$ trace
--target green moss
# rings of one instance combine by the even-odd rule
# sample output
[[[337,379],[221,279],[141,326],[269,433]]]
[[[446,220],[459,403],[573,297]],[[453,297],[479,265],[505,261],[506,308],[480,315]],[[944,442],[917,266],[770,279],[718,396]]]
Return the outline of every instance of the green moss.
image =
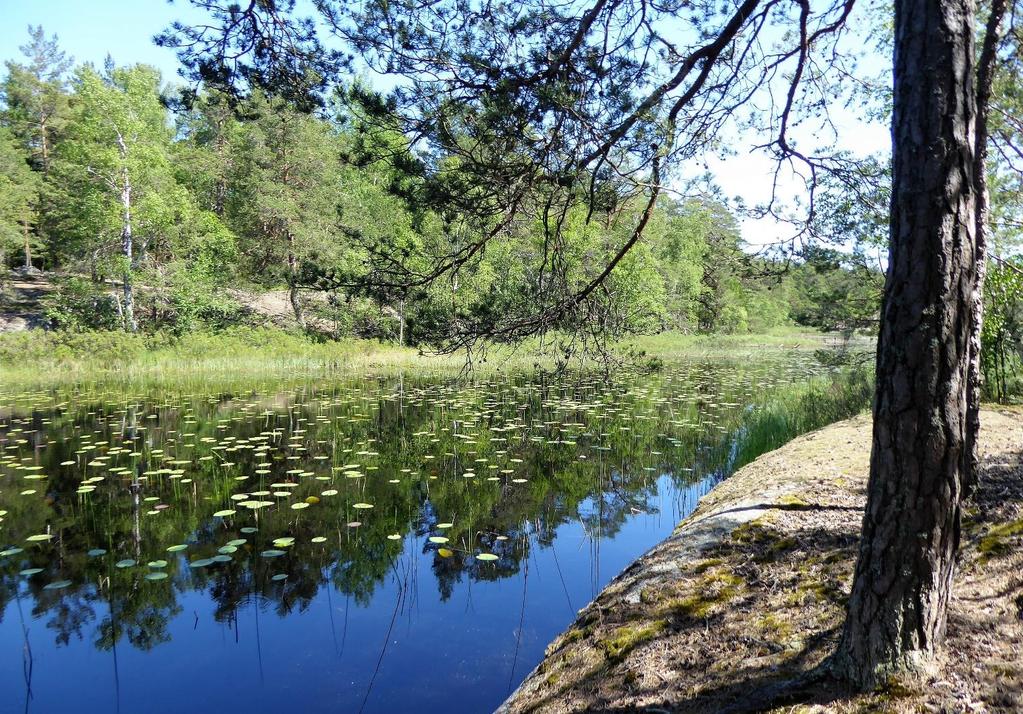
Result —
[[[982,538],[978,546],[979,552],[987,556],[1002,555],[1010,552],[1013,538],[1017,536],[1023,535],[1023,519],[1007,523],[991,528],[987,535]]]
[[[778,505],[801,506],[809,506],[808,502],[801,498],[795,495],[785,495],[777,500]]]
[[[761,618],[758,625],[776,639],[787,639],[791,637],[794,631],[791,620],[779,613],[768,613]]]
[[[745,545],[755,546],[754,560],[758,562],[768,562],[776,560],[785,552],[792,549],[797,545],[794,538],[782,535],[778,532],[766,527],[762,520],[758,519],[744,524],[733,530],[731,535],[733,542]]]
[[[611,637],[599,640],[597,644],[609,661],[621,661],[630,652],[638,646],[656,637],[667,625],[667,620],[661,619],[650,622],[642,627],[627,626],[621,627],[615,630]]]
[[[709,569],[723,564],[724,560],[720,558],[710,558],[696,563],[693,567],[693,572],[698,574],[706,571]]]
[[[723,569],[705,574],[695,588],[695,592],[687,596],[668,599],[661,611],[677,617],[693,619],[702,619],[707,617],[717,605],[731,601],[740,593],[744,581],[741,577]]]
[[[572,628],[565,633],[562,638],[562,643],[567,644],[581,640],[586,636],[586,634],[583,629],[577,628]]]

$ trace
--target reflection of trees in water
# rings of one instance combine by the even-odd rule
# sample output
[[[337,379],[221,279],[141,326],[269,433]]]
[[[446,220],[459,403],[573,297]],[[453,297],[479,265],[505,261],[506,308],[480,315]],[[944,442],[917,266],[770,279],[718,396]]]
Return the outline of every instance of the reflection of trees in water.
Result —
[[[694,464],[693,471],[673,473],[679,487],[719,468],[725,453],[720,444],[739,418],[709,406],[714,401],[749,402],[757,380],[695,366],[641,382],[604,388],[596,379],[541,387],[521,379],[464,387],[405,384],[400,392],[386,381],[328,390],[304,389],[271,398],[198,395],[173,405],[169,399],[146,400],[127,395],[85,402],[76,411],[36,411],[19,426],[36,432],[15,452],[44,467],[46,498],[4,498],[6,532],[14,544],[33,533],[56,532],[54,542],[0,561],[0,608],[5,607],[18,580],[61,645],[95,627],[97,648],[110,649],[120,638],[145,651],[169,639],[167,623],[182,612],[177,594],[202,590],[214,601],[216,621],[235,626],[239,611],[254,601],[282,616],[308,609],[321,588],[334,588],[361,605],[368,605],[381,584],[394,577],[397,558],[428,556],[440,598],[447,600],[462,581],[491,581],[517,576],[533,547],[552,547],[559,526],[579,521],[590,540],[613,537],[634,512],[648,510],[660,476],[679,463]],[[332,482],[302,476],[291,503],[330,487],[340,491],[307,509],[274,508],[223,520],[210,517],[241,490],[275,490],[270,484],[292,480],[295,467],[320,475],[333,474]],[[188,540],[190,558],[215,556],[224,542],[248,538],[229,562],[193,570],[164,548]],[[455,524],[444,532],[452,554],[444,558],[427,538],[443,520]],[[168,559],[168,580],[144,581],[147,560]],[[282,535],[296,538],[281,558],[262,558],[259,553]],[[85,498],[75,492],[83,479],[105,474],[100,486]],[[521,484],[485,479],[508,468],[530,480]],[[151,473],[186,459],[184,479]],[[270,462],[269,473],[240,485],[233,477],[254,474],[257,464]],[[334,468],[360,462],[361,479],[349,479]],[[75,583],[66,590],[46,591],[42,585],[63,577]],[[116,569],[111,564],[128,556],[140,561],[134,568]],[[28,566],[45,569],[26,581],[15,573]],[[124,449],[99,466],[86,466],[113,449]],[[371,514],[351,509],[356,500],[374,504]],[[497,560],[484,563],[471,556],[480,551],[496,554]],[[258,520],[259,532],[245,535],[238,527]],[[93,559],[84,553],[99,546],[109,554]],[[170,506],[154,517],[146,512],[157,504]],[[725,436],[703,429],[709,424],[726,428]],[[18,422],[0,423],[0,439]],[[272,447],[262,455],[249,447],[264,443]],[[17,476],[9,472],[7,492]],[[476,478],[462,478],[472,468]]]

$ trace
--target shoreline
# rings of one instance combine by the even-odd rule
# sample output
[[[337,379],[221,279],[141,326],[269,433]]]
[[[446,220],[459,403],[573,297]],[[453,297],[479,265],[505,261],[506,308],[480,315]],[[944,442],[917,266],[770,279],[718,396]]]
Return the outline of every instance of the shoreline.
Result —
[[[870,443],[870,417],[864,414],[804,435],[742,467],[708,493],[671,535],[620,573],[547,648],[545,658],[499,708],[500,713],[646,710],[700,712],[773,710],[769,691],[816,666],[832,651],[840,632],[862,517]],[[1023,707],[1023,554],[1018,546],[1023,539],[1023,429],[1019,411],[988,408],[983,412],[981,484],[964,516],[962,555],[943,658],[928,675],[893,682],[886,691],[855,696],[822,689],[806,707],[794,710],[791,701],[777,711],[824,712],[941,710],[1016,711]]]

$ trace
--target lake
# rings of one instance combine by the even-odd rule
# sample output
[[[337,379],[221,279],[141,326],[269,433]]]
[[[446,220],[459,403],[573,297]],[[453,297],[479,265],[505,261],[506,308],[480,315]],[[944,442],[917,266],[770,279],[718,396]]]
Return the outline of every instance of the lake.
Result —
[[[172,394],[96,384],[26,392],[7,384],[0,391],[0,712],[484,712],[493,710],[541,659],[545,647],[617,573],[664,537],[730,469],[753,407],[821,372],[808,358],[779,353],[744,362],[694,361],[670,366],[657,374],[608,381],[598,374],[549,379],[512,375],[470,384],[393,375],[356,381],[292,380]]]

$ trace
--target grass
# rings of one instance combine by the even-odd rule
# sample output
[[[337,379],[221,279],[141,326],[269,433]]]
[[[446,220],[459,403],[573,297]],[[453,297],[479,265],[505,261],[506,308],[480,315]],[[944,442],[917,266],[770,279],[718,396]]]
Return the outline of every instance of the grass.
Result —
[[[118,332],[50,332],[37,330],[0,335],[0,378],[5,383],[41,387],[77,382],[103,382],[182,386],[285,378],[296,379],[366,376],[404,372],[419,377],[455,376],[467,366],[464,354],[434,355],[373,340],[318,341],[299,333],[270,328],[234,328],[216,333],[190,333],[182,336],[129,334]],[[782,350],[820,347],[825,337],[813,331],[788,329],[763,335],[692,335],[666,334],[636,338],[622,344],[639,356],[665,361],[727,355],[740,359],[766,348]],[[499,346],[490,349],[485,362],[473,365],[476,372],[483,376],[501,371],[528,371],[537,368],[554,369],[554,359],[538,352],[535,341],[515,347]],[[596,362],[581,358],[575,367],[597,366]]]
[[[873,374],[866,369],[860,368],[839,372],[828,378],[818,378],[799,386],[773,393],[748,416],[734,444],[732,470],[736,469],[752,461],[757,457],[781,446],[796,437],[858,414],[869,407],[874,391]]]

